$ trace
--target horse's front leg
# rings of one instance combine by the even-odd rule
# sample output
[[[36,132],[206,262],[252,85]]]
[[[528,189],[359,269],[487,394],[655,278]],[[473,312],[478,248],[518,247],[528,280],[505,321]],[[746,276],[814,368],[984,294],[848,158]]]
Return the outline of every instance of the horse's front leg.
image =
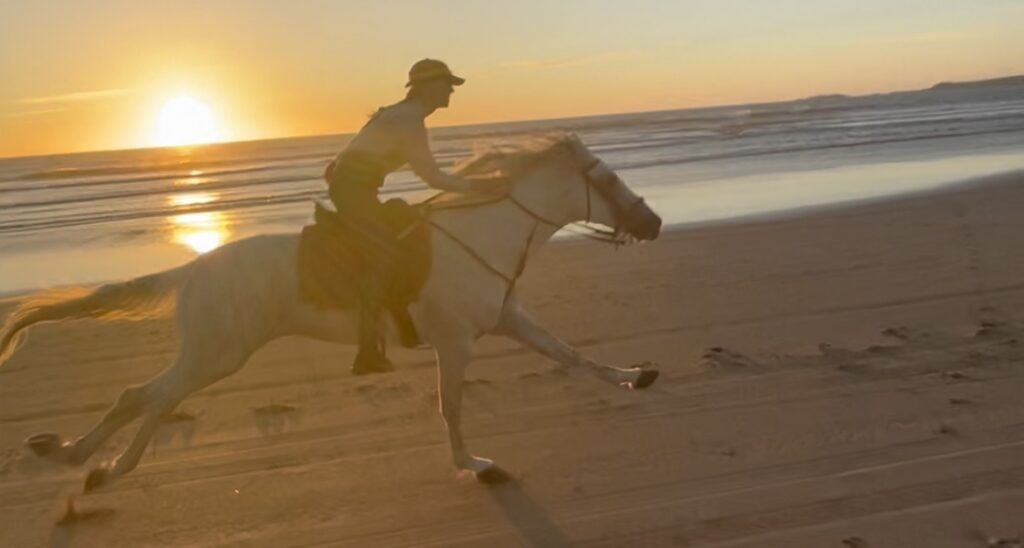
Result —
[[[507,474],[494,464],[490,459],[474,456],[465,449],[461,431],[461,410],[464,373],[470,359],[472,340],[453,342],[443,342],[435,345],[438,363],[438,387],[440,411],[446,423],[453,460],[457,469],[470,471],[483,483],[498,483],[507,479]]]
[[[609,383],[640,389],[648,387],[657,379],[658,371],[645,365],[639,365],[628,368],[619,368],[601,364],[587,358],[571,346],[554,336],[536,322],[518,303],[515,299],[510,298],[503,309],[499,324],[494,332],[514,338],[535,351],[568,367],[582,369]]]

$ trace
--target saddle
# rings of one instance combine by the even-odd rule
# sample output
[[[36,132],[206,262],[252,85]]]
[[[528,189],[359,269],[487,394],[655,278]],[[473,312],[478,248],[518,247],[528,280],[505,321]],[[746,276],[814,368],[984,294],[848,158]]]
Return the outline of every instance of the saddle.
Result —
[[[383,304],[398,328],[403,346],[414,347],[421,341],[408,312],[408,306],[417,299],[430,274],[432,254],[429,223],[424,222],[418,209],[397,198],[384,202],[379,220],[381,227],[368,228],[336,212],[320,202],[315,203],[314,224],[303,227],[300,238],[297,269],[300,299],[324,309],[351,310],[358,307],[361,289],[367,276],[375,276],[376,285],[383,290]]]

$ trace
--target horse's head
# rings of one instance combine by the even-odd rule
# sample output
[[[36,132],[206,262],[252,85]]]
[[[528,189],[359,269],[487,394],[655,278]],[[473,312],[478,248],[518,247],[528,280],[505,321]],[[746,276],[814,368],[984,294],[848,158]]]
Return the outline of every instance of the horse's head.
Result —
[[[515,191],[508,197],[537,219],[558,227],[581,220],[614,228],[613,241],[620,242],[630,237],[640,240],[654,240],[659,234],[662,222],[659,216],[574,135],[562,133],[538,137],[513,147],[503,149],[497,148],[480,153],[458,168],[458,173],[465,176],[500,173],[510,176],[516,183]]]
[[[600,160],[574,135],[569,135],[563,142],[571,151],[569,157],[573,163],[579,182],[578,203],[582,203],[580,220],[604,225],[613,228],[616,235],[626,234],[638,240],[653,240],[658,237],[662,223],[661,218],[608,167]]]

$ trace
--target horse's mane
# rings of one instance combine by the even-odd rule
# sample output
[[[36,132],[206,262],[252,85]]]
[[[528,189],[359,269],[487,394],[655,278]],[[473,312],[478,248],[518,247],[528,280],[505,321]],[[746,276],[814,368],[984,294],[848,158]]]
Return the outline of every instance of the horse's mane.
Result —
[[[537,165],[568,154],[571,149],[563,145],[578,139],[574,134],[565,132],[556,132],[527,137],[517,142],[490,146],[477,152],[470,158],[457,165],[454,170],[455,174],[464,177],[468,177],[499,174],[515,178],[536,167]]]

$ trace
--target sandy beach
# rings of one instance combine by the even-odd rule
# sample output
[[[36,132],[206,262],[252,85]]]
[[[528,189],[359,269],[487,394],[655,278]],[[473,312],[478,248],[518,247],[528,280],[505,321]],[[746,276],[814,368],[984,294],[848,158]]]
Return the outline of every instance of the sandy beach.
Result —
[[[0,373],[0,546],[552,546],[943,547],[1021,546],[1024,539],[1024,257],[1020,251],[1024,181],[1004,178],[969,187],[776,219],[672,231],[653,243],[615,250],[590,242],[553,243],[529,268],[519,290],[523,300],[552,331],[593,357],[620,366],[647,360],[659,363],[663,376],[647,391],[616,389],[561,368],[500,338],[481,339],[466,382],[464,430],[471,451],[496,460],[516,477],[512,483],[490,488],[454,474],[436,401],[434,358],[426,351],[393,352],[398,372],[357,378],[348,372],[353,349],[300,339],[279,339],[257,354],[243,371],[185,401],[136,470],[105,491],[75,498],[78,521],[58,524],[87,469],[59,469],[26,454],[20,440],[42,430],[78,436],[95,422],[125,386],[147,379],[169,363],[176,344],[170,321],[116,322],[79,321],[40,326]],[[128,441],[129,427],[94,459],[108,458]]]

